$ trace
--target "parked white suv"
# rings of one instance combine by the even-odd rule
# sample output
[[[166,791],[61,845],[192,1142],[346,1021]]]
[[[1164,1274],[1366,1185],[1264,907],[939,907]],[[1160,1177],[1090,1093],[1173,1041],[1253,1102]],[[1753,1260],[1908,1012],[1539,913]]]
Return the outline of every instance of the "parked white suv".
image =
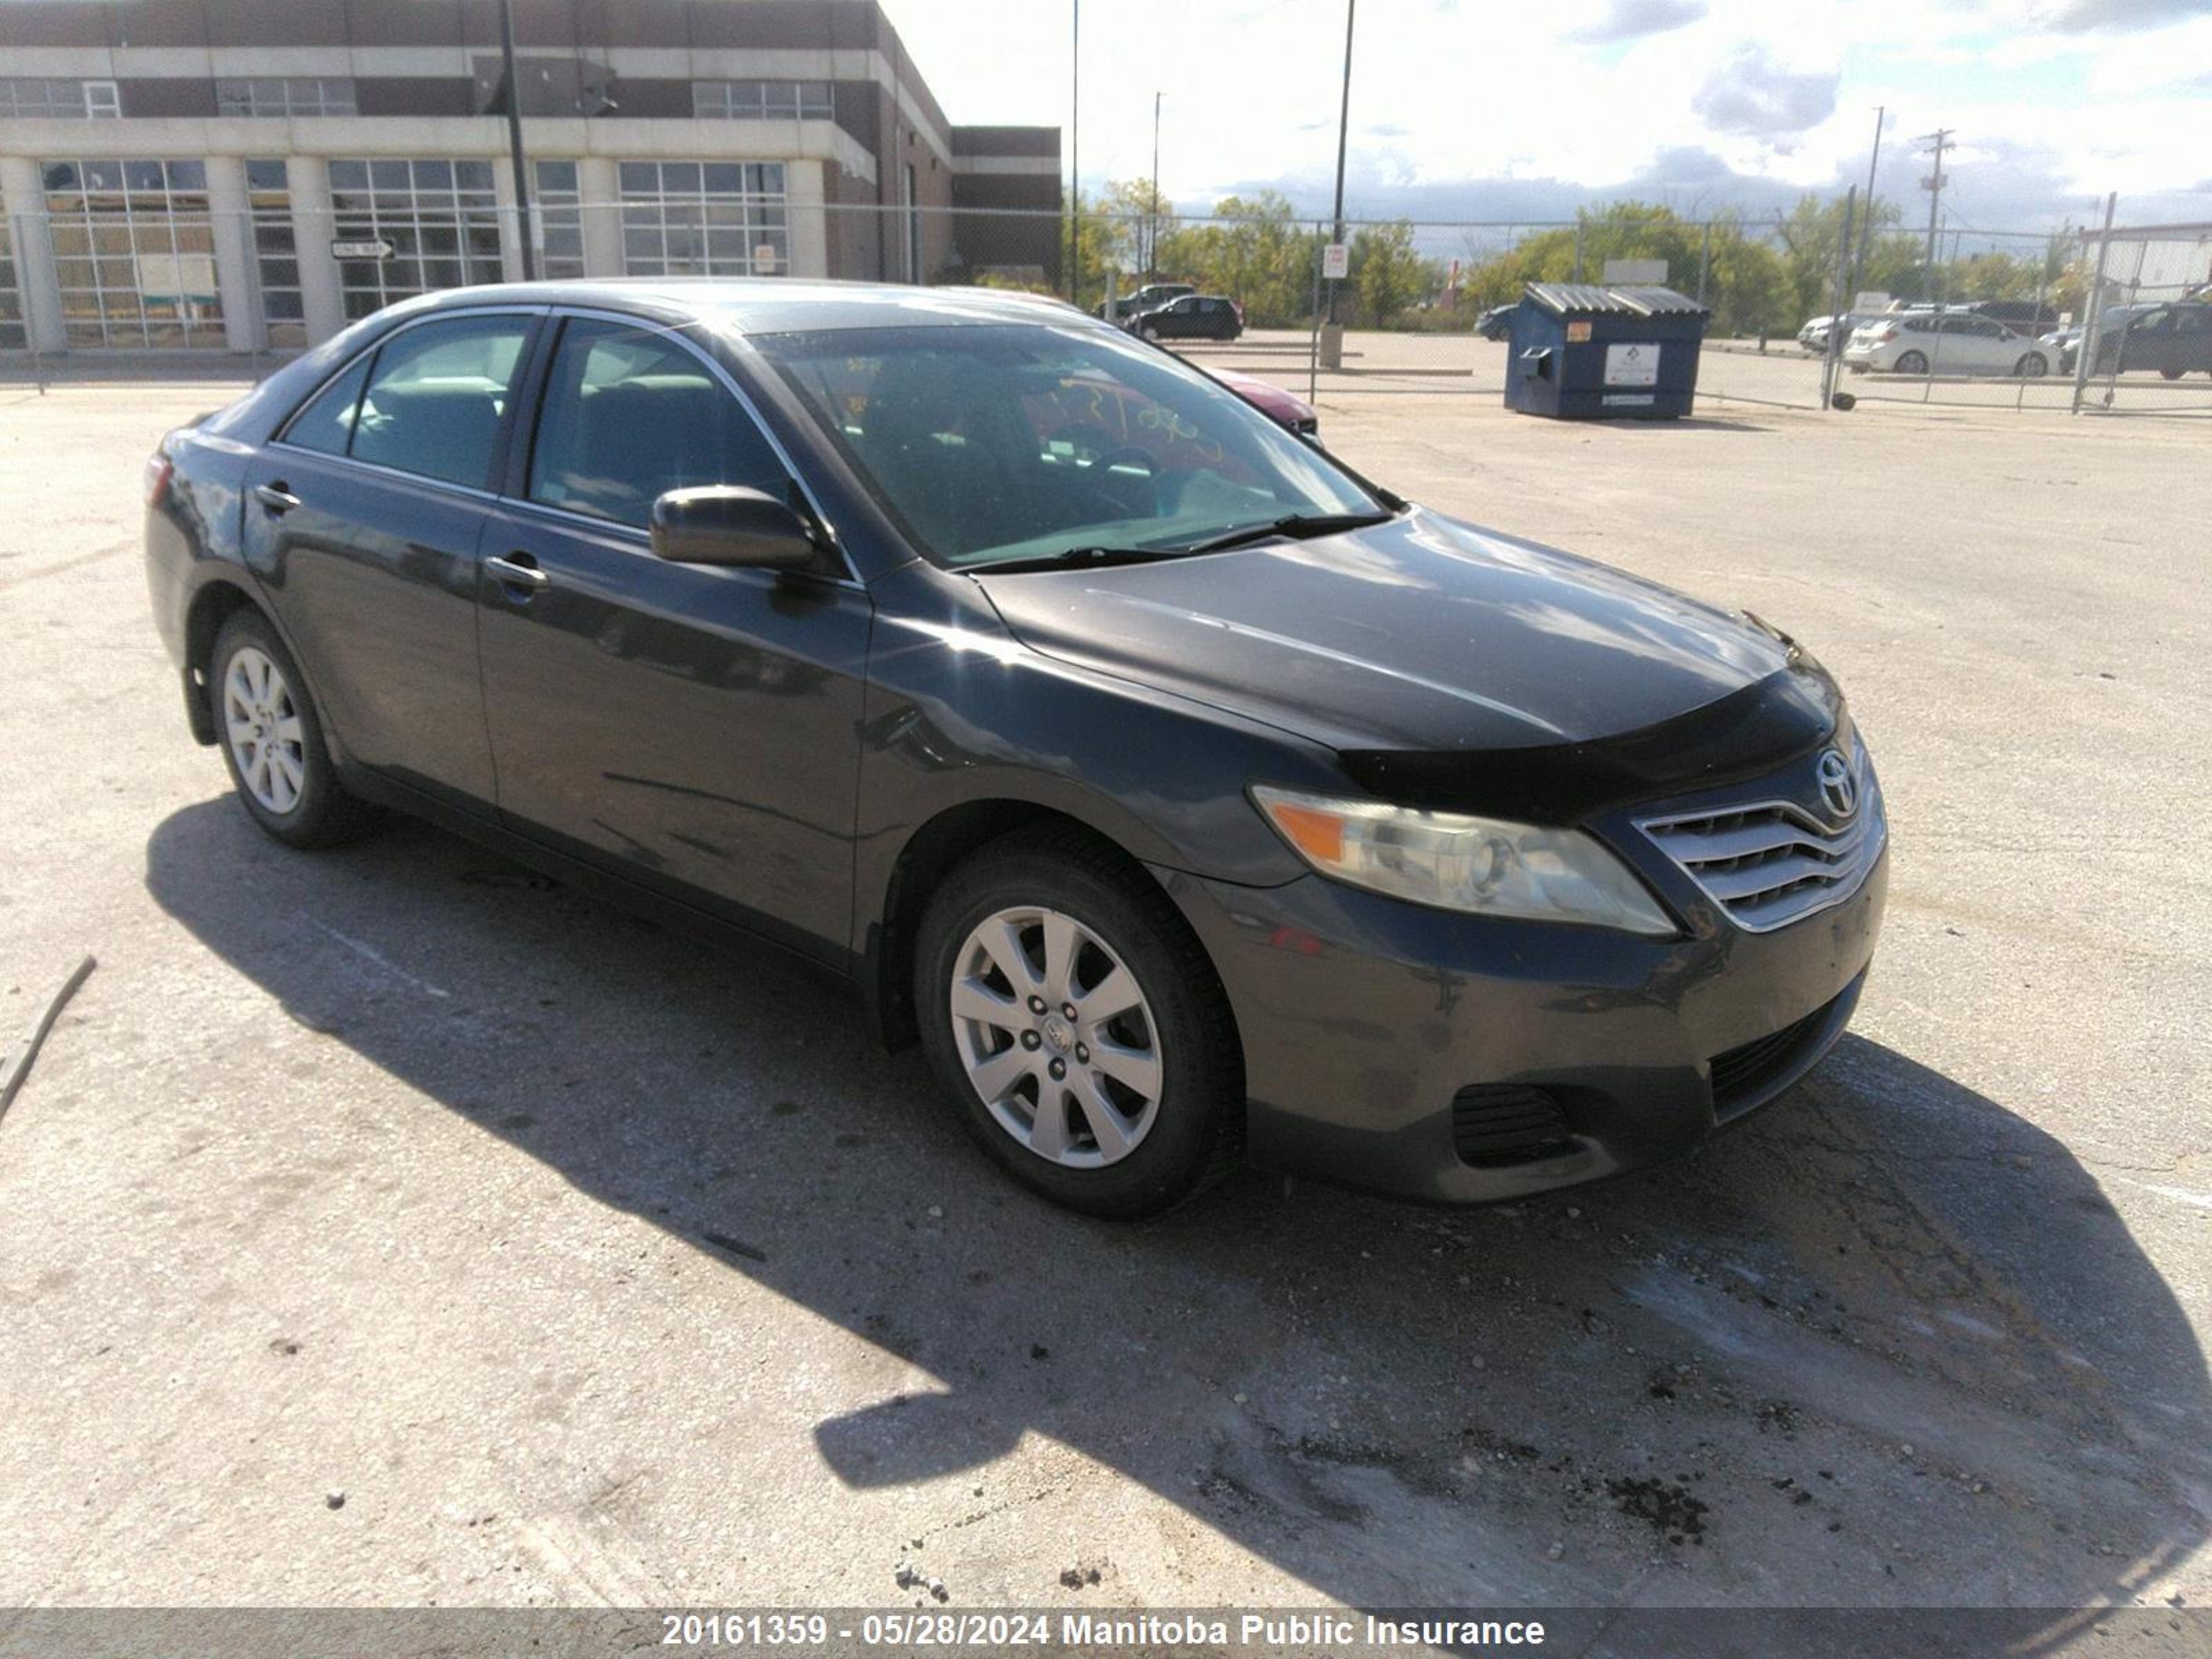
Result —
[[[1847,366],[1856,371],[1892,372],[1903,374],[2012,375],[2034,379],[2051,373],[2053,366],[2052,350],[1989,318],[1968,312],[1921,310],[1892,314],[1872,320],[1852,333],[1843,356]]]

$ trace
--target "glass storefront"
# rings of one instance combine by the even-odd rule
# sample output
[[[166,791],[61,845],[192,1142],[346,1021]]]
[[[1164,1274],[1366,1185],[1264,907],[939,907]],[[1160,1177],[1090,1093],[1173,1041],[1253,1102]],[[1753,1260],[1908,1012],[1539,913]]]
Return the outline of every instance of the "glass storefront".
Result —
[[[577,163],[572,161],[541,161],[534,163],[536,210],[544,236],[539,275],[550,280],[576,280],[585,276],[580,199]]]
[[[0,349],[25,349],[27,340],[17,274],[15,225],[9,219],[5,196],[0,196]]]
[[[51,161],[42,167],[66,339],[72,348],[219,348],[225,343],[204,166],[200,161],[122,160]]]
[[[786,213],[784,167],[775,162],[624,161],[619,167],[625,270],[632,276],[787,274],[789,267],[789,240]]]
[[[308,344],[300,267],[284,161],[276,158],[248,160],[246,167],[255,274],[264,330],[263,345],[276,349],[301,348]]]
[[[366,316],[398,300],[436,289],[502,280],[499,228],[490,161],[331,160],[329,170],[337,240],[368,248],[380,244],[389,252],[339,260],[344,317],[349,321]]]

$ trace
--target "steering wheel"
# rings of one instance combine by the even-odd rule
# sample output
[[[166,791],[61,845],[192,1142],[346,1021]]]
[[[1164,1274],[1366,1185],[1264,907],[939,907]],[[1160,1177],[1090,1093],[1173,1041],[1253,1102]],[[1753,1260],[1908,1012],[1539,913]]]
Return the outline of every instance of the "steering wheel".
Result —
[[[1149,451],[1139,446],[1123,443],[1101,449],[1097,446],[1113,443],[1113,434],[1095,424],[1077,423],[1058,429],[1046,441],[1048,447],[1063,445],[1088,461],[1072,483],[1072,492],[1117,517],[1127,516],[1133,505],[1148,513],[1157,512],[1158,460]],[[1111,470],[1118,464],[1131,466],[1134,471],[1115,475]]]

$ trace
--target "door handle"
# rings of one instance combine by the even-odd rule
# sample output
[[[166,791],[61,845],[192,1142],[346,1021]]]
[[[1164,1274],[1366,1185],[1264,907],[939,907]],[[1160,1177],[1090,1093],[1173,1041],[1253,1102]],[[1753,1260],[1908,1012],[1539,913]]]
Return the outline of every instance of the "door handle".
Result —
[[[272,483],[256,486],[252,493],[268,512],[275,515],[280,515],[302,505],[301,499],[289,492],[281,480]]]
[[[550,576],[538,566],[533,557],[526,553],[520,552],[507,556],[495,556],[486,559],[485,566],[506,586],[527,590],[524,597],[550,586]]]

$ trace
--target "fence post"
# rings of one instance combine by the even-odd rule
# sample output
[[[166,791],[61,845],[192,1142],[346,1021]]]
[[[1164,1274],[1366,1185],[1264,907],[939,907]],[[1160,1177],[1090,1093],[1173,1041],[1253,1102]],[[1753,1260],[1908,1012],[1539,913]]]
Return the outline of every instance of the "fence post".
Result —
[[[1309,360],[1309,404],[1314,404],[1317,395],[1317,378],[1322,319],[1322,272],[1324,255],[1322,229],[1316,225],[1312,243],[1313,287]]]
[[[1573,281],[1579,285],[1584,279],[1584,222],[1581,210],[1577,209],[1577,217],[1576,222],[1573,261]]]
[[[1832,409],[1835,377],[1843,347],[1844,335],[1842,322],[1845,307],[1845,289],[1850,272],[1853,228],[1856,217],[1856,187],[1853,184],[1847,191],[1840,236],[1830,325],[1826,332],[1826,348],[1824,353],[1820,391],[1820,404],[1823,410]]]
[[[2069,412],[2077,416],[2081,410],[2090,366],[2097,345],[2104,282],[2117,204],[2117,191],[2108,193],[2103,228],[2092,284],[2086,298],[2081,336],[2077,345],[2077,361]]]
[[[1707,289],[1711,252],[1712,223],[1708,220],[1704,223],[1698,276],[1695,297],[1702,307],[1707,303]]]

